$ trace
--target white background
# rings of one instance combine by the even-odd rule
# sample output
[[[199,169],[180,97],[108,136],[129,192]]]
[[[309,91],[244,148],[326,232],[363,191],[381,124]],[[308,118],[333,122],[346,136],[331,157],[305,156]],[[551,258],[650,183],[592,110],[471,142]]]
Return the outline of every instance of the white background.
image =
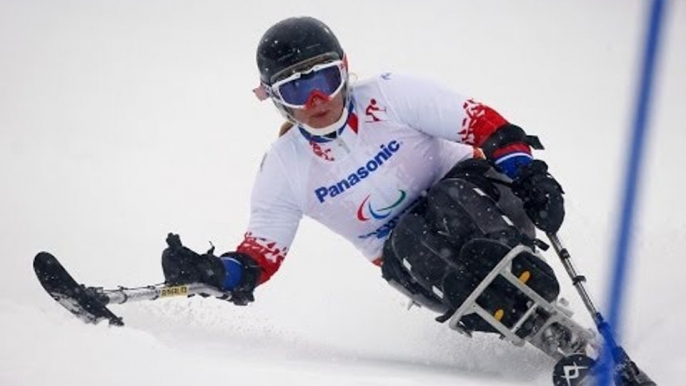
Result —
[[[241,239],[247,221],[250,186],[264,151],[275,138],[282,119],[269,102],[259,103],[250,92],[257,84],[255,47],[265,29],[287,16],[312,15],[328,23],[348,52],[351,69],[361,79],[387,70],[431,77],[493,106],[507,118],[540,137],[548,149],[535,155],[546,160],[566,191],[568,215],[561,234],[589,283],[591,293],[604,308],[618,211],[626,143],[630,129],[647,1],[343,1],[68,1],[0,0],[0,339],[0,385],[148,385],[227,384],[272,385],[278,383],[306,385],[453,385],[550,384],[551,361],[531,348],[517,349],[493,337],[465,338],[432,320],[435,315],[423,310],[404,310],[405,300],[384,283],[378,271],[344,241],[309,220],[304,221],[282,270],[256,293],[257,302],[243,309],[212,299],[172,300],[112,307],[128,323],[124,329],[82,325],[47,296],[33,275],[31,260],[40,249],[53,252],[80,282],[108,287],[157,283],[162,280],[159,258],[167,232],[178,232],[189,247],[204,251],[212,240],[219,251],[232,250]],[[639,213],[634,238],[634,263],[622,326],[622,343],[660,385],[680,385],[686,363],[683,243],[686,237],[683,200],[684,184],[681,152],[686,144],[686,1],[671,1],[665,23],[663,46]],[[554,264],[581,323],[591,323],[559,264]]]

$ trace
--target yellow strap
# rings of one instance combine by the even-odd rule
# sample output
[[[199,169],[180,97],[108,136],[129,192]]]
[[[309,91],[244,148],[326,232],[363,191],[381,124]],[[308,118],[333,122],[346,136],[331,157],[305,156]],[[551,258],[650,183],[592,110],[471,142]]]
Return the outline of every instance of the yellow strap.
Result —
[[[498,309],[494,314],[494,318],[498,321],[499,321],[503,318],[504,314],[504,310],[502,309]]]
[[[519,280],[524,284],[526,284],[529,279],[530,279],[531,275],[529,271],[525,271],[519,276]]]

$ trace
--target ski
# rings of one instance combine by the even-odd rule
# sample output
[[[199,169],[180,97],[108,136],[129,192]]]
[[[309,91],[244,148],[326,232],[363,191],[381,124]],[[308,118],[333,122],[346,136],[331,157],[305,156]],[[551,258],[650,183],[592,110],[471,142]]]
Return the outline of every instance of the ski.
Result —
[[[587,310],[593,319],[597,329],[604,340],[604,349],[609,351],[607,357],[615,363],[609,364],[610,370],[602,370],[610,373],[614,379],[616,386],[656,386],[656,384],[646,373],[641,370],[614,338],[612,330],[610,326],[600,313],[593,302],[584,285],[586,278],[578,273],[573,263],[569,251],[565,248],[557,234],[551,233],[547,235],[554,249],[582,300]],[[602,354],[599,359],[604,359]]]
[[[572,264],[569,253],[555,234],[549,234],[552,244],[584,302],[609,350],[610,362],[599,366],[602,355],[594,360],[588,356],[589,352],[600,348],[594,334],[578,325],[571,318],[572,314],[561,301],[550,302],[528,287],[521,280],[510,273],[513,259],[523,252],[534,253],[528,247],[520,246],[509,252],[495,268],[487,275],[459,309],[449,316],[449,326],[459,332],[471,335],[460,322],[463,316],[474,313],[480,315],[507,340],[519,346],[529,342],[558,361],[553,373],[553,385],[588,386],[601,372],[609,372],[613,378],[616,386],[656,386],[654,382],[631,360],[622,347],[616,343],[610,328],[595,307],[583,285],[583,276],[579,275]],[[56,257],[47,252],[39,252],[34,259],[33,266],[37,277],[42,286],[52,298],[82,321],[95,324],[105,321],[114,326],[124,326],[123,319],[109,310],[108,305],[147,300],[154,300],[172,297],[212,296],[222,299],[229,299],[231,295],[204,284],[194,283],[170,286],[163,283],[133,288],[119,287],[115,289],[105,289],[101,287],[89,287],[79,283],[69,274]],[[514,324],[507,326],[484,310],[476,301],[497,276],[502,276],[530,300],[527,311]],[[523,336],[518,335],[518,330],[523,329],[528,320],[543,322],[530,325],[530,333]]]

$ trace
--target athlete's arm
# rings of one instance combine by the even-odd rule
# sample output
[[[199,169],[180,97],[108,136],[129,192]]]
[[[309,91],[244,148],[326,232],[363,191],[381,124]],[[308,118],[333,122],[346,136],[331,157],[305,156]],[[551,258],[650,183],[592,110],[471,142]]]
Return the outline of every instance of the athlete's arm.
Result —
[[[424,133],[481,148],[489,159],[505,173],[514,178],[519,166],[529,164],[532,159],[530,146],[527,142],[529,139],[522,129],[510,123],[495,110],[486,105],[464,96],[432,81],[405,75],[385,74],[379,78],[379,86],[392,111],[400,121]]]
[[[237,252],[250,256],[261,268],[258,284],[264,283],[278,270],[287,253],[296,233],[302,213],[298,205],[288,180],[285,168],[277,154],[269,152],[263,160],[252,189],[250,220],[248,228],[243,240],[236,249]]]

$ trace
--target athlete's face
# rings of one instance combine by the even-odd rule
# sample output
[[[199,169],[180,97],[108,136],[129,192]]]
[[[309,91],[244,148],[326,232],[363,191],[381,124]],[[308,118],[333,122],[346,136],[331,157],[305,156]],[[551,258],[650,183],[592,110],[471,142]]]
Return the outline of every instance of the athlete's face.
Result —
[[[312,96],[305,108],[301,109],[292,109],[291,111],[294,118],[312,128],[317,129],[325,128],[335,123],[340,118],[344,108],[344,93],[340,92],[328,101],[326,97],[317,95]]]

